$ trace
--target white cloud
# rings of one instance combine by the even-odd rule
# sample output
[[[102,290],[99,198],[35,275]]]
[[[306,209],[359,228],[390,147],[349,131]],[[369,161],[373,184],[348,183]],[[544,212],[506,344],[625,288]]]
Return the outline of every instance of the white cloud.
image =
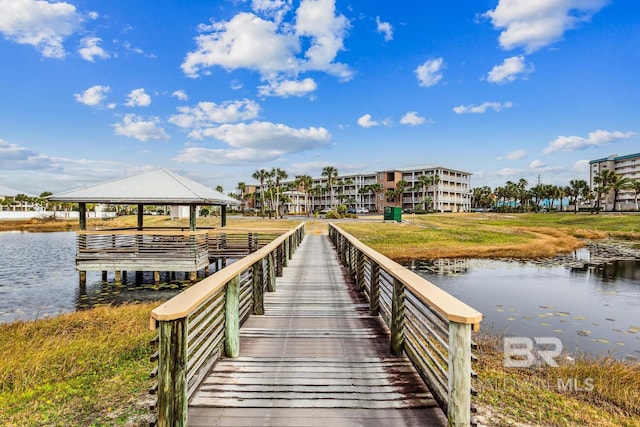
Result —
[[[585,174],[589,173],[590,169],[590,165],[589,160],[586,160],[582,159],[584,160],[579,160],[575,162],[571,169],[572,172],[578,174]]]
[[[516,56],[505,59],[501,65],[497,65],[488,73],[487,80],[492,83],[503,84],[511,82],[515,80],[520,76],[525,79],[527,74],[532,73],[534,69],[533,64],[525,64],[525,56]]]
[[[405,125],[416,126],[425,123],[426,119],[423,117],[418,116],[417,112],[413,111],[409,111],[411,112],[408,112],[401,118],[400,123]]]
[[[172,96],[182,101],[184,101],[188,100],[188,97],[185,91],[183,90],[177,90],[172,93]]]
[[[332,135],[324,128],[309,127],[311,128],[294,129],[282,124],[256,122],[249,123],[227,124],[199,131],[203,136],[215,138],[228,144],[232,148],[212,149],[201,147],[188,147],[174,159],[181,162],[216,164],[230,164],[272,161],[288,154],[312,150],[324,147],[330,143]]]
[[[525,150],[516,150],[507,154],[507,159],[512,160],[519,160],[524,158],[528,155],[527,154]]]
[[[9,143],[0,139],[0,170],[8,171],[9,170],[38,170],[55,168],[55,162],[48,156],[34,151],[28,148]]]
[[[496,174],[501,177],[508,177],[515,176],[518,172],[517,170],[510,168],[504,168],[497,171]]]
[[[133,114],[126,114],[123,118],[121,122],[113,125],[115,134],[117,135],[135,138],[141,141],[158,140],[169,140],[170,138],[168,134],[160,126],[160,119],[157,117],[151,117],[147,119]]]
[[[389,119],[385,119],[381,121],[378,121],[372,120],[372,116],[369,114],[365,114],[358,119],[357,122],[361,127],[368,128],[376,126],[381,126],[379,125],[387,126],[391,125],[391,120]]]
[[[583,22],[588,22],[592,16],[608,3],[608,0],[544,0],[540,1],[522,0],[500,0],[495,9],[487,11],[484,16],[489,18],[496,29],[502,30],[498,40],[503,49],[510,50],[519,47],[524,48],[526,52],[531,53],[562,39],[564,32],[574,28]]]
[[[260,110],[259,104],[251,100],[245,99],[244,100],[226,101],[220,104],[212,102],[200,102],[194,107],[177,107],[179,114],[169,117],[169,122],[183,128],[192,128],[194,129],[213,126],[218,124],[235,122],[249,120],[257,118]]]
[[[389,41],[393,39],[393,28],[391,24],[387,22],[381,22],[379,16],[376,16],[377,31],[380,33],[384,34],[384,37],[385,41]]]
[[[277,24],[281,23],[285,15],[290,11],[292,7],[291,0],[252,0],[251,3],[252,10],[256,12],[264,15],[273,19]]]
[[[111,90],[109,86],[95,85],[78,94],[74,94],[75,99],[79,102],[86,105],[91,106],[100,106],[107,97],[107,95]]]
[[[128,96],[128,99],[125,105],[131,107],[141,106],[144,107],[151,105],[151,97],[147,94],[145,92],[144,88],[140,88],[131,91]]]
[[[328,144],[331,139],[330,133],[324,128],[318,128],[314,127],[297,129],[289,127],[283,124],[276,124],[269,122],[255,121],[251,123],[222,124],[223,125],[202,130],[202,136],[215,138],[234,147],[251,148],[271,150],[277,150],[283,154],[304,151]]]
[[[316,82],[310,78],[306,78],[301,81],[294,80],[270,81],[267,85],[259,86],[259,94],[263,96],[277,96],[281,97],[298,96],[303,96],[316,90],[317,86]]]
[[[298,49],[297,39],[291,34],[282,34],[277,32],[277,25],[273,22],[262,19],[252,13],[240,13],[227,22],[215,22],[210,26],[201,26],[201,31],[206,33],[196,37],[197,51],[188,53],[181,67],[184,73],[190,77],[197,77],[202,70],[215,66],[219,66],[231,70],[239,68],[246,68],[258,71],[266,75],[276,72],[287,71],[293,71],[297,66],[297,61],[292,52]]]
[[[274,11],[286,11],[290,3],[259,1],[253,2],[254,11],[267,15],[265,19],[253,13],[244,12],[236,15],[228,21],[214,22],[210,25],[200,25],[201,35],[195,38],[197,47],[195,51],[188,53],[181,67],[184,73],[190,77],[197,77],[201,74],[210,73],[210,68],[217,66],[230,70],[242,68],[258,71],[264,80],[287,80],[283,76],[291,77],[305,71],[323,71],[345,80],[351,79],[353,73],[347,65],[335,61],[338,52],[343,49],[343,42],[348,25],[347,19],[342,15],[336,15],[334,0],[303,0],[296,12],[295,22],[280,22],[279,18],[274,18]],[[302,51],[302,46],[309,46],[306,50]]]
[[[421,65],[416,68],[415,72],[419,81],[419,85],[422,87],[428,87],[436,85],[441,80],[443,76],[442,71],[444,67],[444,63],[443,58],[436,58],[438,59],[427,60]]]
[[[529,165],[529,168],[532,169],[541,169],[546,167],[547,165],[543,162],[539,160],[535,159],[537,160],[533,160]]]
[[[348,80],[352,77],[353,73],[347,65],[334,61],[338,52],[344,48],[343,43],[349,23],[344,15],[336,15],[335,6],[335,0],[303,0],[297,11],[295,29],[298,37],[311,37],[310,46],[304,54],[306,60],[301,65],[301,70],[320,70],[339,77],[343,80]]]
[[[513,106],[512,102],[507,102],[503,103],[497,102],[486,102],[479,105],[461,105],[453,108],[453,111],[457,114],[483,114],[489,109],[498,112],[512,107]]]
[[[90,62],[94,62],[95,58],[100,58],[105,59],[111,57],[108,53],[103,50],[103,48],[98,45],[103,40],[97,37],[84,37],[80,42],[80,48],[77,50],[82,58]]]
[[[64,58],[66,54],[63,45],[64,39],[79,30],[83,19],[78,13],[74,5],[64,2],[51,3],[47,1],[35,0],[0,0],[0,32],[8,39],[19,44],[33,45],[44,57],[53,58]]]
[[[322,160],[312,161],[292,163],[286,167],[291,176],[306,174],[313,176],[320,176],[324,167],[329,166],[335,167],[342,174],[361,172],[368,169],[369,165],[363,162],[355,163],[340,162]]]
[[[543,154],[546,155],[558,151],[572,151],[585,149],[591,147],[603,146],[622,139],[628,139],[636,135],[632,132],[625,133],[618,131],[612,132],[604,130],[596,130],[596,131],[589,133],[587,138],[576,136],[560,136],[549,143],[548,147],[543,150]]]

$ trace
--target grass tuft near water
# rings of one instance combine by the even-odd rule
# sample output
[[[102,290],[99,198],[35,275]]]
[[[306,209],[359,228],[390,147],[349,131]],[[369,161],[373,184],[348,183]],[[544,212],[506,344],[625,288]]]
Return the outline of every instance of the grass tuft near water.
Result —
[[[101,307],[48,319],[29,322],[18,322],[0,325],[0,425],[13,426],[66,426],[125,425],[128,421],[148,417],[149,412],[141,403],[146,397],[146,391],[151,385],[149,374],[152,368],[149,357],[153,350],[149,342],[155,332],[148,331],[149,313],[158,303],[148,304],[136,304],[120,307]]]
[[[529,368],[504,368],[501,337],[490,335],[476,336],[478,361],[473,365],[479,377],[473,383],[479,394],[473,399],[479,409],[477,417],[480,424],[495,426],[531,425],[558,426],[640,426],[640,365],[636,362],[630,362],[604,358],[593,359],[585,358],[574,360],[564,357],[557,358],[558,367],[540,366]]]

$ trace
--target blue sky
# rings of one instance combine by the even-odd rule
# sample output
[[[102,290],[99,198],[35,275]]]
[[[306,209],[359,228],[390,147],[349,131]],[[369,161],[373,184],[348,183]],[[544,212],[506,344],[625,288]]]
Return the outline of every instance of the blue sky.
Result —
[[[524,0],[424,2],[313,0],[144,1],[140,0],[0,0],[0,184],[30,193],[57,192],[158,167],[168,168],[212,187],[222,185],[226,193],[234,190],[239,181],[251,183],[255,169],[279,167],[290,173],[320,176],[323,166],[334,166],[343,174],[431,164],[472,172],[472,186],[498,186],[510,179],[564,185],[572,178],[588,179],[588,161],[614,154],[622,155],[640,152],[640,3],[632,0]]]

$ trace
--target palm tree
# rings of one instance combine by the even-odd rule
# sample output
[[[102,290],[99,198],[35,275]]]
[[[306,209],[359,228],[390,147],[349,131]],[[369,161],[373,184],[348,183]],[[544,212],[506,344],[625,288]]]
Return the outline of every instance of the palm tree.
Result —
[[[427,193],[426,195],[426,191],[432,184],[433,186],[433,176],[424,175],[420,175],[418,178],[418,182],[416,184],[416,188],[421,190],[422,192],[422,197],[423,209],[427,209],[426,203]]]
[[[316,197],[321,198],[321,197],[324,193],[326,190],[326,188],[324,188],[319,184],[309,190],[309,194],[313,196],[314,198]],[[322,206],[322,205],[321,201],[319,201],[318,205]]]
[[[280,215],[280,196],[281,192],[280,185],[280,181],[288,178],[288,174],[283,169],[277,168],[272,170],[274,177],[275,181],[276,201],[276,220]]]
[[[308,217],[310,214],[310,208],[308,202],[308,196],[311,189],[313,185],[313,178],[308,175],[301,175],[296,179],[297,185],[301,187],[305,194],[305,209]]]
[[[221,193],[225,192],[224,191],[223,187],[221,185],[217,185],[219,186],[216,186],[215,190]]]
[[[521,178],[516,185],[518,197],[520,204],[521,211],[524,212],[525,208],[526,201],[528,200],[528,192],[526,188],[528,185],[527,179]]]
[[[327,179],[326,187],[330,190],[330,201],[332,210],[334,206],[334,191],[333,186],[335,185],[338,175],[338,171],[335,167],[329,166],[325,166],[322,171],[322,176],[325,176]]]
[[[585,194],[585,191],[588,191],[588,183],[584,180],[574,180],[569,180],[569,187],[567,187],[567,192],[566,192],[574,206],[574,213],[578,213],[578,204],[579,200],[583,198]]]
[[[437,211],[437,199],[438,185],[440,181],[440,178],[438,174],[436,174],[432,176],[432,184],[434,187],[434,211]]]
[[[255,179],[260,182],[261,192],[261,210],[264,210],[265,206],[264,206],[265,180],[267,179],[268,173],[269,172],[264,169],[259,169],[254,172],[252,176]]]
[[[623,177],[619,174],[615,174],[612,178],[609,184],[609,189],[614,191],[614,197],[613,212],[617,211],[616,210],[616,206],[618,197],[620,191],[628,189],[632,187],[632,180],[628,177]]]
[[[383,188],[382,184],[378,183],[374,183],[376,184],[372,184],[366,185],[360,188],[359,193],[364,194],[365,194],[369,193],[370,197],[370,202],[372,198],[374,202],[374,207],[376,211],[378,210],[377,197],[377,193],[381,191]]]
[[[640,193],[640,180],[636,180],[632,182],[631,187],[631,188],[634,192],[634,200],[636,205],[636,209],[640,211],[640,206],[638,203],[638,196]]]

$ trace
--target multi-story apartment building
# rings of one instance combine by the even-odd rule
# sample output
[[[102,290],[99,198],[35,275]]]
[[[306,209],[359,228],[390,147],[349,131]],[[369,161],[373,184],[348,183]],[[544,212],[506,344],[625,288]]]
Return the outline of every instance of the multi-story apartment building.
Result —
[[[613,170],[616,174],[634,181],[640,181],[640,153],[621,156],[613,155],[603,158],[590,161],[590,179],[589,184],[592,189],[596,186],[594,180],[596,176],[605,170]],[[635,190],[622,190],[618,193],[616,210],[633,210],[637,209],[635,201]],[[606,198],[602,203],[605,210],[613,210],[614,198],[614,193],[612,189],[608,194]]]
[[[286,192],[290,200],[287,204],[287,211],[301,213],[328,210],[338,205],[343,204],[359,213],[368,212],[383,212],[385,206],[394,206],[406,209],[432,209],[439,212],[454,212],[470,210],[470,173],[451,169],[440,166],[430,166],[429,165],[394,169],[375,172],[338,175],[332,190],[327,188],[327,177],[322,176],[313,179],[312,189],[308,194],[300,187]],[[432,177],[432,185],[421,186],[421,176]],[[260,195],[254,198],[251,208],[260,206]],[[401,187],[402,194],[391,195],[388,190],[396,190]],[[261,190],[259,186],[248,186],[259,195]],[[282,182],[283,185],[294,184],[295,180]]]

